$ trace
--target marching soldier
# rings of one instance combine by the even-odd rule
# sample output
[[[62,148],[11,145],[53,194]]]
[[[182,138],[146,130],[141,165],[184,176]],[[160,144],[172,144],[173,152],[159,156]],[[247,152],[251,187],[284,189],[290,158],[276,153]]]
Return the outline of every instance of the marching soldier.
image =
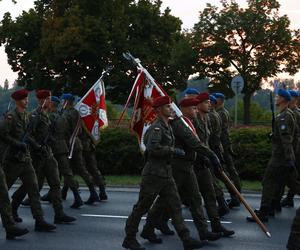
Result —
[[[93,178],[92,177],[87,170],[85,166],[82,153],[83,149],[81,141],[78,136],[82,133],[81,121],[79,112],[74,108],[74,96],[71,94],[63,94],[62,99],[66,101],[66,108],[63,113],[63,117],[67,122],[67,130],[69,134],[67,138],[69,142],[70,151],[69,152],[73,155],[69,155],[70,160],[70,164],[74,173],[82,177],[88,187],[90,192],[90,196],[84,204],[92,204],[100,200],[94,186]],[[67,189],[66,184],[63,189],[64,193]]]
[[[239,192],[241,192],[241,184],[239,176],[237,171],[234,165],[234,161],[232,156],[233,154],[231,143],[229,136],[230,118],[229,112],[225,109],[224,105],[224,101],[225,97],[222,93],[215,93],[213,94],[217,100],[217,105],[216,109],[221,119],[222,128],[221,137],[221,141],[224,152],[225,169],[233,183]],[[231,196],[231,199],[228,204],[229,208],[240,206],[240,202],[236,195],[232,193],[230,189],[228,190]]]
[[[287,90],[279,89],[277,98],[276,99],[276,105],[280,113],[276,116],[272,136],[272,155],[265,172],[264,178],[262,183],[263,187],[260,208],[256,212],[261,221],[267,222],[269,213],[272,212],[273,204],[275,198],[278,194],[278,187],[281,187],[286,184],[293,192],[300,194],[300,183],[297,179],[297,172],[295,163],[294,142],[296,135],[296,130],[294,116],[292,112],[287,108],[291,99],[291,95]],[[248,221],[252,222],[255,220],[251,217],[247,217]]]
[[[37,144],[29,135],[30,126],[29,119],[26,109],[28,104],[28,91],[24,89],[13,92],[11,96],[15,101],[16,105],[16,109],[7,113],[3,126],[0,131],[0,138],[9,146],[4,163],[4,170],[6,177],[7,185],[8,189],[12,186],[15,181],[20,178],[26,191],[29,195],[32,214],[35,220],[35,231],[52,231],[57,227],[51,224],[50,224],[45,221],[39,198],[39,191],[37,179],[32,163],[28,147],[30,146],[36,150],[42,150],[41,145]],[[19,218],[16,209],[15,210],[12,203],[12,211],[14,218]]]
[[[140,221],[143,215],[147,213],[158,195],[161,199],[165,201],[168,207],[174,225],[177,232],[183,243],[184,249],[197,249],[203,246],[203,242],[200,242],[191,238],[188,228],[185,225],[182,215],[180,198],[176,186],[175,182],[172,176],[171,162],[174,152],[174,136],[171,128],[169,122],[172,112],[170,104],[172,100],[167,96],[156,98],[153,103],[153,106],[157,114],[157,118],[146,132],[144,140],[146,147],[146,163],[142,173],[141,187],[138,202],[134,205],[133,210],[127,220],[125,228],[126,236],[123,242],[122,246],[127,249],[144,250],[136,239],[136,235]]]
[[[57,162],[54,157],[50,145],[50,141],[54,142],[52,137],[53,131],[50,131],[51,126],[51,122],[48,114],[51,100],[51,92],[47,90],[40,90],[36,92],[39,107],[30,114],[29,121],[32,125],[28,135],[40,146],[38,148],[33,146],[30,150],[32,160],[32,164],[35,170],[38,182],[39,190],[41,190],[43,186],[45,177],[50,188],[49,194],[55,213],[54,224],[69,223],[77,220],[73,217],[69,216],[64,213],[61,199],[60,180]],[[15,209],[17,209],[26,195],[26,190],[24,184],[16,190],[12,196],[12,203]]]

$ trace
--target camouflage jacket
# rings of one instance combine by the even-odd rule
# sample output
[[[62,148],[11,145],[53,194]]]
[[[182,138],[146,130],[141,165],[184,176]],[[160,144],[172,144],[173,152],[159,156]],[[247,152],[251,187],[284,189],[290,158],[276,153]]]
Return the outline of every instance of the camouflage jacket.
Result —
[[[161,118],[157,118],[149,128],[146,132],[144,139],[144,141],[146,148],[146,163],[141,175],[151,175],[168,178],[172,177],[171,161],[173,156],[175,139],[173,133],[171,126],[166,124]]]
[[[91,137],[88,133],[84,128],[82,128],[82,132],[79,136],[80,139],[82,144],[83,150],[85,152],[91,152],[95,151],[96,148],[94,143]]]
[[[221,137],[220,137],[223,148],[227,148],[229,147],[231,143],[229,135],[229,130],[231,121],[230,120],[230,116],[228,111],[223,107],[217,110],[217,112],[219,115],[221,119]]]

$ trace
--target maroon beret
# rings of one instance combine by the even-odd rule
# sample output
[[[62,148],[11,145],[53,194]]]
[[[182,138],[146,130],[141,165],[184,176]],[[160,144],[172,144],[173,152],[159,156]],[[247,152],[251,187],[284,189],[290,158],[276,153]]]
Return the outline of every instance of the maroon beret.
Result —
[[[36,91],[36,97],[39,99],[44,99],[51,96],[51,91],[47,90],[42,90],[44,89]]]
[[[209,100],[209,93],[205,92],[204,92],[200,94],[196,97],[198,99],[199,103],[201,103],[207,100]]]
[[[24,89],[19,89],[21,90],[17,90],[11,94],[11,98],[15,100],[16,101],[21,100],[27,97],[29,92],[28,90]]]
[[[152,106],[152,107],[156,108],[164,105],[172,103],[171,102],[171,98],[168,96],[159,96],[161,97],[156,97],[158,98],[154,99]]]
[[[179,103],[179,106],[184,107],[197,106],[199,104],[199,100],[196,98],[186,98],[182,99]]]

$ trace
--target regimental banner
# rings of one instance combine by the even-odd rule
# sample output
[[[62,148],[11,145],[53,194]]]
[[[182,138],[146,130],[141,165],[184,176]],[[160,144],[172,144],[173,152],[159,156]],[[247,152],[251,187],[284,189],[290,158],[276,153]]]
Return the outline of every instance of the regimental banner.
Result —
[[[105,99],[105,91],[104,82],[100,78],[76,105],[75,108],[79,111],[81,119],[85,127],[90,134],[95,144],[99,142],[100,136],[100,129],[108,126],[108,122],[107,115]]]

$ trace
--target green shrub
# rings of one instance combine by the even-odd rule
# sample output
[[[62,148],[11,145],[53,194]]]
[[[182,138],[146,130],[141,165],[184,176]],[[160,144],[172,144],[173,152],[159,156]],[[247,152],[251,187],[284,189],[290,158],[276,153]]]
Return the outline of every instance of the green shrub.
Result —
[[[100,167],[103,174],[110,175],[135,175],[140,174],[142,168],[144,163],[142,155],[139,149],[138,141],[135,135],[129,132],[128,129],[120,128],[109,128],[102,131],[100,143],[97,146],[97,156]]]

